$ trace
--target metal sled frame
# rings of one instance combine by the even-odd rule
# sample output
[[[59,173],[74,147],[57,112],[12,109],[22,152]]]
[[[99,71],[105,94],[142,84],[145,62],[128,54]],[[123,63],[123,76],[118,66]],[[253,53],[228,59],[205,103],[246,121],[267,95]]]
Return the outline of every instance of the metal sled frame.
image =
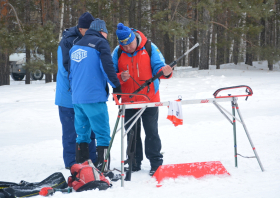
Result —
[[[243,85],[239,86],[233,87],[228,87],[219,89],[213,94],[215,98],[198,99],[190,100],[181,100],[182,105],[198,104],[205,103],[211,103],[215,105],[218,109],[233,126],[234,142],[234,149],[235,167],[238,167],[237,158],[238,153],[237,153],[236,130],[236,121],[240,122],[243,126],[256,158],[262,171],[264,171],[262,164],[258,155],[255,147],[251,139],[246,126],[242,117],[237,101],[239,97],[247,97],[252,96],[253,93],[250,87]],[[156,102],[150,103],[146,102],[124,103],[120,103],[116,95],[132,95],[130,94],[122,94],[114,93],[113,96],[116,103],[119,107],[119,111],[118,116],[112,136],[112,139],[109,146],[109,150],[112,145],[113,140],[116,133],[121,129],[121,186],[124,187],[124,152],[124,139],[127,134],[146,109],[146,108],[150,107],[154,107],[169,106],[169,101],[165,102]],[[242,88],[242,86],[246,88],[247,95],[223,96],[217,96],[220,91],[237,88]],[[124,121],[125,115],[125,109],[134,109],[136,108],[140,109],[132,118],[125,123]],[[227,102],[231,102],[232,108],[232,114],[222,107],[218,102]],[[124,126],[132,120],[134,118],[135,118],[126,131]],[[121,117],[121,126],[117,131],[118,124]],[[235,108],[239,116],[239,120],[235,114]],[[106,160],[103,165],[105,167]],[[232,119],[227,116],[227,113]],[[136,94],[139,95],[144,96],[146,95]]]

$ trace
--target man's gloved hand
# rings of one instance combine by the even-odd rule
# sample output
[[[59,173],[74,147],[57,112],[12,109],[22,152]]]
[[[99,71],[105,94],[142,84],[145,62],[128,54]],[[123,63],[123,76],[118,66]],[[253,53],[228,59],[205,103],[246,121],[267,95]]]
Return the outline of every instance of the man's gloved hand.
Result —
[[[121,89],[121,85],[115,88],[113,88],[113,93],[122,93]],[[118,101],[121,97],[121,95],[117,95]]]

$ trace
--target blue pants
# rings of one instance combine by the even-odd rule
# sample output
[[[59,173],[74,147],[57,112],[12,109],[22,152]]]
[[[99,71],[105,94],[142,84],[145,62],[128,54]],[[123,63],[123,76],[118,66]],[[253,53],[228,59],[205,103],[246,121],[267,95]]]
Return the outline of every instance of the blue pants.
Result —
[[[75,153],[76,146],[76,139],[77,135],[75,130],[74,123],[75,114],[73,108],[68,108],[60,106],[59,107],[59,113],[60,119],[62,126],[62,136],[63,152],[63,156],[65,167],[71,167],[75,162],[76,151]],[[89,144],[90,158],[94,163],[96,160],[96,152],[95,139],[95,135],[92,131],[90,135],[91,143]]]
[[[161,141],[158,132],[158,107],[150,107],[152,108],[147,108],[141,116],[141,117],[137,122],[137,128],[136,147],[135,160],[137,165],[141,165],[141,161],[143,160],[143,153],[141,135],[141,119],[143,120],[142,121],[146,136],[145,139],[145,154],[148,159],[149,159],[151,167],[155,167],[156,168],[161,165],[162,165],[163,161],[163,156],[160,152],[161,148]],[[125,112],[125,122],[126,122],[140,109],[126,109]],[[127,129],[131,124],[134,119],[128,123],[125,127]],[[136,132],[135,125],[131,128]],[[128,139],[130,134],[131,133],[128,133]]]
[[[75,116],[75,128],[78,136],[77,137],[76,142],[79,143],[90,143],[91,141],[90,136],[90,132],[91,128],[95,133],[97,142],[97,146],[109,146],[110,140],[111,139],[110,134],[109,119],[107,106],[105,102],[100,102],[100,103],[78,104],[74,104]]]

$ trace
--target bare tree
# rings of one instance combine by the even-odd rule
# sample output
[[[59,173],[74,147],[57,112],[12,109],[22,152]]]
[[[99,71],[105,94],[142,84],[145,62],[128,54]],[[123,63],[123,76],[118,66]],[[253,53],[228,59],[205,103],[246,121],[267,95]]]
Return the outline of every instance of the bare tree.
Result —
[[[251,65],[252,67],[253,63],[253,59],[252,46],[250,43],[246,42],[246,55],[245,64]],[[247,14],[246,19],[246,21],[247,25],[251,23],[252,21],[252,20]],[[248,40],[250,39],[252,35],[248,33],[246,35],[246,39]]]
[[[124,9],[122,8],[121,10],[121,6],[124,6],[125,4],[125,0],[119,0],[119,21],[122,23],[124,23],[125,19],[125,17],[123,13],[124,13]]]
[[[137,27],[136,25],[137,29],[141,30],[141,25],[142,11],[142,0],[138,0],[137,13]]]
[[[193,32],[193,45],[197,43],[198,41],[198,26],[197,28],[198,24],[198,10],[196,7],[194,10],[194,20],[196,23],[196,27]],[[192,66],[193,68],[197,68],[198,67],[199,59],[199,49],[198,47],[193,50]],[[196,1],[196,5],[197,7],[197,3]]]
[[[234,38],[233,51],[233,61],[235,65],[237,65],[239,58],[238,59],[239,55],[240,41],[240,37],[235,35],[234,34]],[[241,20],[240,20],[236,22],[235,27],[238,28],[239,26],[239,24]]]
[[[217,28],[217,48],[216,65],[216,69],[220,69],[220,65],[224,63],[224,51],[225,35],[225,28],[222,26],[218,25]],[[225,16],[224,16],[225,14],[223,13],[219,15],[217,19],[220,24],[223,24]]]
[[[0,86],[3,85],[9,85],[10,83],[9,73],[8,60],[7,61],[9,55],[7,49],[4,49],[4,45],[3,41],[4,40],[0,41]],[[8,1],[6,0],[0,0],[0,22],[2,22],[7,28],[7,24],[8,25],[6,21],[7,19],[8,11],[7,6],[3,6],[6,5],[7,5]]]
[[[129,20],[129,26],[132,28],[136,27],[135,15],[136,7],[136,1],[134,0],[130,0],[129,13],[128,22]]]
[[[62,32],[63,28],[62,30],[63,25],[64,11],[64,2],[62,2],[61,11],[60,21],[59,36],[58,40],[60,41],[62,36]]]
[[[25,32],[25,40],[26,44],[25,42],[26,54],[26,64],[29,65],[30,63],[31,56],[29,41],[30,39],[28,35],[28,32]],[[30,24],[30,8],[31,4],[30,0],[26,0],[25,7],[25,24],[28,25]],[[25,80],[25,84],[30,84],[30,71],[28,67],[26,67],[26,73]]]
[[[203,9],[202,7],[203,12],[202,16],[203,24],[206,26],[201,30],[200,34],[201,38],[200,39],[200,49],[201,53],[200,56],[200,60],[199,69],[202,70],[209,69],[209,38],[208,40],[209,32],[209,24],[210,18],[209,11],[204,7]]]
[[[209,64],[214,65],[216,64],[216,30],[217,28],[215,24],[212,24],[212,31],[211,46],[211,63]]]

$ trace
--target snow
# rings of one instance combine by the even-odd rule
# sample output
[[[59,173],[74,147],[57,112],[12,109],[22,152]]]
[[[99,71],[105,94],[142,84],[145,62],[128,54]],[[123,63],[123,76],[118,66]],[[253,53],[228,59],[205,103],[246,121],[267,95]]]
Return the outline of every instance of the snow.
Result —
[[[280,71],[278,63],[274,67],[274,71],[268,71],[266,62],[255,62],[253,67],[242,64],[236,66],[232,64],[222,65],[220,70],[216,70],[212,65],[209,70],[199,70],[188,67],[177,67],[171,80],[162,80],[160,85],[161,101],[167,101],[174,100],[181,96],[183,100],[212,98],[215,90],[224,87],[243,85],[251,86],[254,94],[246,102],[244,97],[238,99],[241,114],[244,120],[251,138],[265,170],[263,173],[256,159],[238,157],[238,169],[234,164],[233,134],[231,125],[213,104],[206,104],[184,105],[183,110],[184,122],[182,126],[174,127],[170,121],[166,119],[167,115],[167,107],[160,107],[159,120],[159,132],[162,143],[162,152],[164,152],[164,164],[171,164],[212,161],[220,161],[231,175],[229,176],[209,176],[199,179],[191,177],[183,177],[165,180],[160,188],[156,188],[157,181],[148,175],[150,168],[149,161],[144,157],[141,171],[132,174],[132,181],[125,183],[125,187],[121,187],[121,181],[114,182],[112,188],[106,191],[95,190],[77,193],[72,193],[68,195],[58,192],[54,194],[53,198],[72,198],[92,196],[97,197],[132,197],[136,198],[149,197],[159,197],[163,198],[178,197],[197,197],[201,198],[216,197],[232,197],[236,198],[251,197],[259,198],[263,197],[276,198],[280,197],[280,132],[279,128],[280,112]],[[22,82],[11,81],[11,86],[0,86],[0,175],[0,181],[18,182],[22,180],[33,182],[39,182],[55,172],[62,172],[66,179],[71,174],[64,167],[62,156],[61,129],[57,106],[54,105],[55,91],[55,83],[46,83],[42,81],[32,81],[30,85],[26,85]],[[255,156],[242,125],[237,122],[237,149],[240,154],[246,156]],[[112,156],[111,167],[120,169],[120,133],[117,132],[111,152]],[[117,116],[118,109],[110,97],[108,103],[111,131],[113,129]],[[224,102],[219,104],[231,112],[231,102]],[[142,139],[146,136],[142,130]]]

